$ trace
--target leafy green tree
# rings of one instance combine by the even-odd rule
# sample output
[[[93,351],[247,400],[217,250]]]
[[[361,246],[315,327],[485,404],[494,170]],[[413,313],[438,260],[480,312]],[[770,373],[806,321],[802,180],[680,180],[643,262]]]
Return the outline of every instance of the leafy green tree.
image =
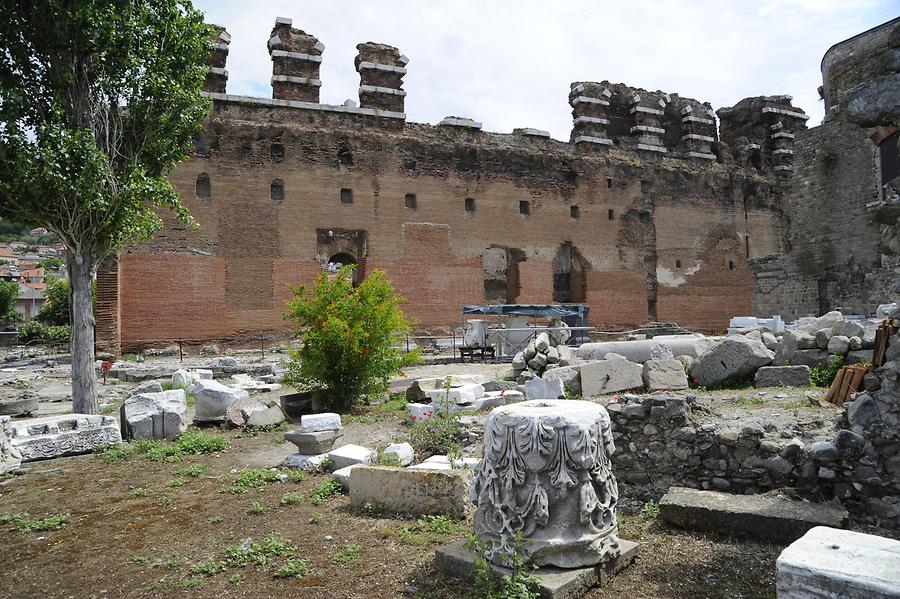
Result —
[[[62,279],[50,276],[47,280],[47,288],[45,296],[45,302],[38,312],[36,318],[48,325],[70,325],[69,283],[67,279]]]
[[[19,287],[16,282],[10,281],[0,280],[0,325],[4,326],[10,323],[18,322],[21,317],[14,309],[15,303],[19,293]]]
[[[208,112],[209,103],[201,94],[212,29],[187,0],[34,0],[0,3],[0,215],[29,227],[44,226],[66,244],[72,315],[71,345],[74,410],[83,413],[97,413],[91,281],[100,263],[128,243],[147,238],[163,225],[157,209],[168,209],[180,220],[193,223],[167,176],[176,163],[185,157],[193,136]]]
[[[354,289],[352,279],[352,266],[342,268],[334,277],[322,272],[313,287],[291,287],[294,297],[289,302],[285,318],[294,321],[299,327],[301,347],[291,350],[285,381],[300,388],[318,392],[331,409],[346,413],[360,394],[376,395],[384,393],[392,376],[399,372],[406,358],[399,346],[404,335],[409,329],[409,324],[399,305],[405,299],[398,295],[382,271],[376,271]]]

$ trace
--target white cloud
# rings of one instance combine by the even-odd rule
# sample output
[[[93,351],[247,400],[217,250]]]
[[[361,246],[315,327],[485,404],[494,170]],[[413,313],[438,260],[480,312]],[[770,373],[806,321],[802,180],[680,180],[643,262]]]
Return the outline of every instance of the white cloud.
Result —
[[[356,99],[359,80],[353,66],[357,42],[374,41],[394,45],[410,58],[405,84],[408,120],[434,123],[447,115],[469,116],[483,122],[487,130],[506,131],[525,126],[550,130],[555,138],[568,139],[572,119],[566,99],[571,81],[607,79],[653,90],[659,89],[713,103],[714,108],[731,106],[745,96],[786,93],[818,123],[823,115],[816,90],[821,81],[819,62],[829,46],[896,16],[896,4],[867,0],[783,0],[768,2],[677,0],[636,0],[626,1],[455,0],[451,2],[400,0],[322,2],[277,0],[257,3],[233,0],[196,1],[210,21],[226,26],[233,37],[228,62],[230,93],[270,97],[271,64],[265,45],[276,16],[292,17],[295,26],[318,37],[326,46],[321,71],[321,101],[338,105],[348,98]]]

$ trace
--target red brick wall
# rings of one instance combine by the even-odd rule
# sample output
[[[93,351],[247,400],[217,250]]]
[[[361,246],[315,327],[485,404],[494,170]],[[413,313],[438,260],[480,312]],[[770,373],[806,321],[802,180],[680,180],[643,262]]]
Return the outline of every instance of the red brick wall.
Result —
[[[289,330],[282,318],[288,283],[311,283],[326,259],[315,230],[359,231],[365,245],[364,272],[383,269],[408,301],[404,308],[425,329],[459,325],[462,305],[485,302],[481,256],[488,246],[506,247],[525,258],[519,264],[520,303],[545,303],[553,300],[553,262],[561,244],[569,243],[585,261],[590,322],[607,330],[628,328],[646,322],[655,259],[669,269],[677,258],[685,267],[699,262],[699,270],[674,287],[657,284],[657,318],[708,329],[720,328],[730,315],[748,313],[752,286],[740,235],[751,229],[768,251],[778,238],[778,213],[758,199],[751,212],[740,205],[742,179],[751,178],[755,189],[768,189],[765,179],[739,168],[621,152],[580,153],[570,143],[411,124],[389,130],[346,116],[275,107],[257,108],[217,101],[204,135],[210,152],[179,165],[171,178],[200,227],[194,231],[166,217],[166,228],[148,243],[126,250],[120,260],[118,285],[102,284],[103,306],[119,305],[117,318],[108,307],[97,336],[115,341],[117,319],[123,346],[133,347],[159,340],[212,338]],[[211,197],[197,198],[194,183],[201,172],[210,177]],[[284,145],[284,160],[273,163],[268,152],[274,138]],[[272,201],[269,188],[274,178],[283,181],[284,200]],[[340,203],[341,188],[353,189],[353,203]],[[352,164],[338,158],[338,148],[352,150]],[[416,194],[416,209],[404,206],[407,193]],[[475,212],[464,210],[465,198],[475,199]],[[530,215],[519,214],[521,201],[529,201]],[[572,206],[579,206],[578,218],[571,217]],[[729,259],[738,267],[722,270]]]

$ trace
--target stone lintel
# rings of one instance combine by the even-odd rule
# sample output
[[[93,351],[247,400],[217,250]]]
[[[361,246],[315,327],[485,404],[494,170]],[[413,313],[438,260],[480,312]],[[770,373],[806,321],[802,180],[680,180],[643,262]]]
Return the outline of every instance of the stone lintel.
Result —
[[[641,132],[663,134],[665,133],[665,129],[663,128],[644,125],[635,125],[630,128],[630,133]]]
[[[713,125],[716,123],[712,119],[708,119],[700,117],[692,116],[688,116],[681,119],[683,123],[695,123],[707,125]]]
[[[812,528],[820,525],[840,527],[847,521],[847,512],[841,507],[828,503],[815,503],[758,495],[740,495],[678,487],[672,487],[660,501],[660,514],[665,521],[684,529],[718,533],[736,536],[762,539],[768,542],[791,542],[799,538]]]
[[[319,87],[322,85],[321,80],[302,77],[283,75],[273,75],[271,79],[271,83],[282,82],[293,83],[305,85],[309,85],[315,87]]]
[[[223,29],[221,33],[220,33],[218,37],[223,43],[228,44],[229,44],[231,40],[231,36],[227,31]]]
[[[475,129],[482,129],[482,123],[473,120],[469,118],[446,117],[438,123],[438,126],[451,126]]]
[[[550,138],[551,135],[549,131],[542,130],[534,128],[524,128],[522,132],[523,135],[535,137]]]
[[[318,111],[335,112],[404,120],[406,119],[406,113],[368,108],[363,108],[348,106],[338,106],[309,102],[271,98],[262,98],[211,92],[201,92],[202,95],[213,100],[231,102],[248,105],[265,106],[276,106]]]
[[[682,140],[695,140],[713,143],[715,140],[712,136],[705,136],[697,134],[687,134],[682,137]]]
[[[322,62],[322,56],[318,55],[313,55],[297,52],[291,52],[283,50],[272,50],[270,54],[272,58],[287,58],[302,61],[320,63]]]
[[[717,158],[714,154],[704,153],[691,151],[686,153],[685,155],[690,158],[697,158],[709,160],[716,160]]]
[[[292,26],[292,20],[291,18],[281,17],[276,17],[275,21],[275,25],[283,25]]]
[[[585,96],[578,96],[573,99],[571,103],[573,106],[581,103],[588,104],[592,104],[604,106],[609,106],[609,101],[604,99]]]
[[[770,136],[774,139],[784,138],[787,139],[795,139],[795,134],[786,132],[780,131]]]
[[[660,153],[667,153],[667,149],[665,147],[647,144],[638,143],[636,148],[639,150],[650,151]]]
[[[360,94],[367,93],[375,93],[401,96],[406,96],[406,92],[400,89],[388,88],[379,86],[361,85],[358,90]]]
[[[769,106],[761,108],[763,113],[772,113],[786,116],[788,117],[801,119],[805,121],[809,119],[810,116],[800,112],[791,111],[774,107],[767,107]]]
[[[364,70],[364,69],[398,73],[403,74],[407,74],[407,69],[403,67],[393,66],[392,65],[382,64],[364,61],[359,63],[358,70]]]
[[[587,143],[603,145],[612,145],[612,140],[607,138],[603,138],[592,136],[575,136],[573,143],[577,144],[580,143]]]
[[[593,588],[606,586],[616,576],[634,563],[640,552],[640,544],[619,538],[620,553],[617,558],[597,566],[577,568],[564,568],[545,566],[533,570],[529,573],[538,579],[541,599],[575,599],[581,597]],[[465,539],[439,548],[435,552],[435,564],[439,570],[452,577],[474,582],[474,564],[475,554],[464,547]],[[510,569],[491,564],[492,570],[498,577],[510,574]]]
[[[793,155],[794,151],[791,149],[776,149],[771,153],[774,155]]]
[[[213,67],[207,67],[207,73],[218,75],[220,75],[226,78],[228,77],[228,72],[225,68]]]
[[[638,112],[647,114],[651,114],[660,116],[664,114],[663,110],[641,106],[634,106],[630,109],[630,113],[633,114]]]
[[[579,116],[574,119],[573,124],[576,125],[583,123],[597,124],[608,125],[610,120],[601,117]]]

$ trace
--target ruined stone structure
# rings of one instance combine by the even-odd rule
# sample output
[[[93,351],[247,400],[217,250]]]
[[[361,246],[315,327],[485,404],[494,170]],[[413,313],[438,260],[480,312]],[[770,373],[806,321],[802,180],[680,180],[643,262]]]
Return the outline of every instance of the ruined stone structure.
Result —
[[[753,259],[750,263],[756,278],[753,305],[754,316],[777,314],[788,320],[840,308],[846,313],[874,314],[877,304],[893,301],[900,286],[898,251],[900,246],[896,224],[900,212],[891,200],[900,184],[900,157],[897,124],[861,128],[848,103],[856,88],[892,78],[895,87],[878,86],[878,102],[884,105],[900,106],[900,86],[896,83],[900,66],[900,19],[895,19],[829,48],[822,61],[823,86],[819,89],[825,105],[825,121],[819,126],[794,132],[792,154],[793,179],[785,197],[786,213],[790,233],[784,245],[785,252]],[[793,118],[781,122],[788,128]]]
[[[315,38],[279,17],[267,43],[273,63],[273,98],[227,96],[225,63],[230,36],[218,27],[205,88],[214,105],[204,128],[196,137],[192,159],[179,166],[171,178],[200,227],[195,231],[170,221],[153,241],[125,251],[98,274],[98,346],[108,350],[135,349],[173,339],[199,340],[288,330],[282,318],[289,283],[310,283],[328,262],[355,263],[360,276],[383,268],[409,302],[404,308],[425,329],[436,330],[459,324],[461,305],[489,302],[587,302],[591,323],[605,329],[623,329],[652,320],[672,321],[701,330],[724,330],[731,315],[750,313],[754,282],[746,260],[783,252],[782,187],[789,178],[794,133],[803,131],[805,116],[783,96],[749,99],[721,113],[721,133],[710,104],[673,94],[606,82],[574,82],[569,93],[574,125],[569,142],[553,141],[546,132],[526,127],[507,134],[485,132],[475,120],[449,116],[436,125],[406,122],[403,82],[409,60],[394,47],[373,43],[360,44],[355,66],[360,75],[359,101],[337,106],[319,104],[319,68],[325,47]]]

